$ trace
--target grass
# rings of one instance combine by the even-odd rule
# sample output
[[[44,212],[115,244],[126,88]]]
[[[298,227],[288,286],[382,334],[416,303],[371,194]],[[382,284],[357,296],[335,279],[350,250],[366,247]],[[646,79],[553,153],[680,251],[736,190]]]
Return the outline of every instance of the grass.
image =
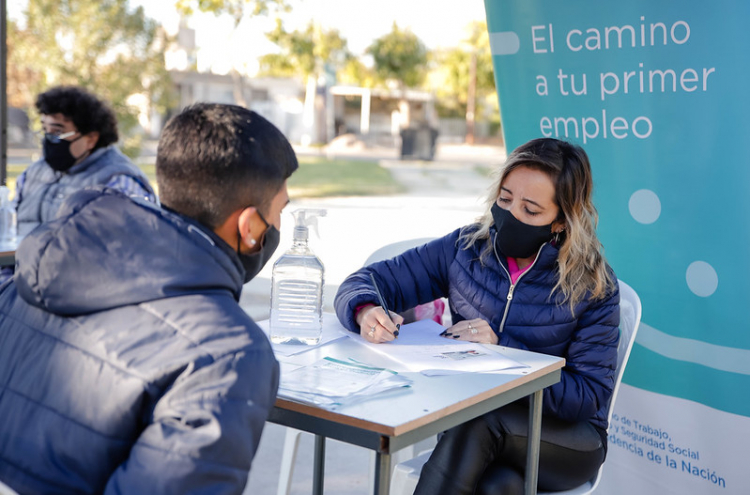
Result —
[[[293,174],[288,183],[289,193],[292,198],[316,198],[338,196],[390,195],[404,192],[405,188],[393,178],[389,170],[382,168],[376,161],[369,161],[338,159],[329,159],[322,157],[315,157],[299,156],[300,168]],[[19,164],[8,165],[8,177],[7,184],[14,192],[16,177],[28,166]],[[152,185],[156,187],[155,165],[140,162],[139,166],[149,179]]]
[[[393,179],[390,171],[381,167],[377,162],[369,161],[338,159],[332,160],[321,157],[303,157],[299,157],[300,167],[290,178],[288,184],[290,197],[295,198],[346,196],[388,195],[400,193],[405,191],[405,187]]]

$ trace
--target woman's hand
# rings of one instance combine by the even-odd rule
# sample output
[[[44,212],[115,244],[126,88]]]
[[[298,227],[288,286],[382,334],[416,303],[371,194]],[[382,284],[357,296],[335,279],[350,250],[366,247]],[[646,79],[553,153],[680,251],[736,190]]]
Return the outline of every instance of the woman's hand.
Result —
[[[360,327],[360,335],[368,341],[374,343],[380,343],[389,342],[395,339],[398,335],[398,331],[396,325],[403,323],[403,318],[396,313],[390,312],[390,319],[382,307],[372,305],[362,308],[357,316],[357,321]]]
[[[444,331],[440,335],[444,337],[473,342],[491,344],[496,345],[500,341],[498,337],[490,326],[487,321],[479,319],[465,320],[457,323]]]

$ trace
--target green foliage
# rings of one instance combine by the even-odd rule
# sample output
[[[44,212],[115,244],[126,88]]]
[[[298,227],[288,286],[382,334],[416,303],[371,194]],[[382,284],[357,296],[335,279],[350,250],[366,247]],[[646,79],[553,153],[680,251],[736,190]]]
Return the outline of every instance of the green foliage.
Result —
[[[29,0],[22,22],[18,24],[10,22],[8,33],[8,93],[13,96],[11,104],[31,110],[37,94],[55,85],[76,85],[84,87],[111,104],[117,116],[120,132],[125,138],[138,123],[138,109],[128,104],[127,99],[134,94],[144,94],[157,111],[163,111],[172,101],[172,84],[164,66],[164,49],[168,40],[153,21],[145,16],[142,8],[130,10],[126,0]]]
[[[245,16],[261,16],[274,12],[289,11],[289,5],[286,0],[176,0],[175,4],[177,9],[186,16],[191,16],[197,11],[212,13],[216,15],[229,14],[234,20],[236,27]]]
[[[465,116],[470,80],[470,69],[472,53],[476,55],[476,94],[478,109],[483,108],[486,112],[477,111],[477,117],[481,118],[483,113],[498,114],[497,95],[495,90],[493,66],[488,34],[486,23],[475,21],[467,27],[468,34],[461,46],[441,51],[435,54],[436,68],[430,76],[431,84],[434,88],[441,104],[438,109],[441,116],[459,117]]]
[[[349,55],[346,60],[343,67],[338,73],[338,79],[342,84],[346,84],[358,86],[366,88],[370,88],[374,87],[377,79],[374,71],[363,64],[361,60],[353,55]]]
[[[233,18],[235,33],[239,28],[241,21],[247,17],[263,16],[269,14],[289,11],[290,7],[286,0],[175,0],[175,5],[178,11],[187,16],[191,16],[197,11],[212,13],[217,16],[227,14]],[[236,67],[232,67],[233,93],[235,103],[242,106],[249,106],[244,96],[243,80]]]
[[[301,75],[297,70],[291,59],[288,55],[280,53],[272,53],[261,56],[258,60],[259,62],[259,68],[258,75],[263,76],[278,77],[282,78],[289,77],[297,77]]]
[[[382,83],[391,80],[398,81],[400,85],[415,88],[421,86],[427,73],[428,61],[428,50],[419,38],[408,29],[402,29],[394,22],[391,32],[375,40],[365,51],[373,57],[376,74]]]
[[[308,76],[318,74],[322,71],[324,64],[330,64],[335,69],[342,68],[349,56],[347,42],[336,29],[321,29],[319,25],[312,21],[306,26],[304,30],[286,31],[280,19],[277,20],[275,29],[267,34],[268,39],[277,45],[283,51],[279,54],[268,54],[260,58],[261,73],[280,77],[297,75]]]

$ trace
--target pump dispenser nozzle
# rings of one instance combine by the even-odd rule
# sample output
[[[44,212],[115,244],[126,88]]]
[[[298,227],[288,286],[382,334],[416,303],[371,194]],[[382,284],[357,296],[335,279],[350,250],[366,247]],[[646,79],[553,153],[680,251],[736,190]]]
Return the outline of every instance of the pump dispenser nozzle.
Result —
[[[317,228],[317,218],[320,217],[326,216],[327,212],[325,209],[297,209],[291,213],[295,217],[294,241],[307,241],[309,234],[309,228],[312,227],[317,237],[320,237]]]

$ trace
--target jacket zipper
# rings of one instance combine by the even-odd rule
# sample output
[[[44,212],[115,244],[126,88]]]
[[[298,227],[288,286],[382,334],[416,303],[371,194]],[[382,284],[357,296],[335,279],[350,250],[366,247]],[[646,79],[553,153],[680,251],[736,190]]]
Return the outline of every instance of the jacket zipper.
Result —
[[[527,270],[520,274],[514,285],[508,269],[504,266],[496,249],[496,233],[493,239],[493,251],[495,254],[499,264],[506,273],[510,282],[509,290],[506,298],[507,302],[504,311],[504,313],[497,333],[502,333],[504,329],[505,324],[513,296],[515,288],[526,273],[532,269],[538,259],[542,249],[548,243],[545,243],[540,247],[534,260]]]

